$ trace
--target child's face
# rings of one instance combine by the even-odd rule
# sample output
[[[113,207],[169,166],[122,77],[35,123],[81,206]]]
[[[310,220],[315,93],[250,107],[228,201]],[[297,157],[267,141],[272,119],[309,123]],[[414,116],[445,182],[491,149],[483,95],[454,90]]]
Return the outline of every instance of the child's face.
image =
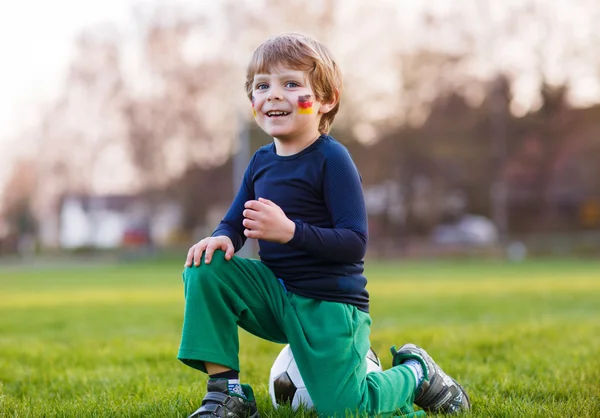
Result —
[[[306,135],[318,135],[319,122],[323,112],[328,111],[327,106],[317,101],[309,82],[306,72],[280,67],[269,74],[255,74],[254,79],[252,97],[253,106],[257,123],[267,134],[280,140],[292,139]]]

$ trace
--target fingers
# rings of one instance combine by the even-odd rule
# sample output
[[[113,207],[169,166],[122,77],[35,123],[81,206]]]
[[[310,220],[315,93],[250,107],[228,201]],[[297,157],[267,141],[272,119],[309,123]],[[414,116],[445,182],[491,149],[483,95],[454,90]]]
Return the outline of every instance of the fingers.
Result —
[[[260,214],[258,211],[250,209],[245,209],[242,214],[245,217],[243,218],[248,218],[253,220],[257,220],[259,218]]]
[[[244,235],[248,238],[257,239],[261,239],[262,237],[261,232],[256,230],[245,229],[244,231]]]
[[[188,267],[192,265],[192,263],[194,256],[194,247],[196,246],[192,246],[188,251],[185,263],[184,265]]]
[[[216,240],[211,240],[209,244],[208,244],[204,253],[204,260],[206,264],[210,264],[213,255],[216,250],[221,248],[221,247],[220,243],[216,242],[214,241]]]
[[[256,200],[250,200],[245,202],[244,207],[247,209],[255,209],[258,207],[258,203],[260,203]]]
[[[242,222],[243,226],[246,228],[244,231],[245,236],[249,238],[254,238],[258,239],[262,238],[262,234],[260,232],[261,222],[246,218]]]
[[[199,266],[201,262],[201,258],[203,253],[207,247],[206,240],[203,240],[194,246],[193,259],[193,261],[195,266]]]
[[[224,251],[225,251],[225,258],[226,260],[230,260],[233,256],[235,252],[234,247],[232,243],[228,243],[224,246],[226,247]]]
[[[205,253],[205,260],[204,258],[206,264],[210,264],[213,255],[216,250],[221,250],[225,252],[225,256],[224,256],[226,260],[230,260],[233,256],[235,252],[234,247],[230,240],[225,241],[221,240],[212,240],[207,246]]]
[[[276,207],[278,206],[273,202],[268,199],[266,199],[261,197],[257,200],[260,202],[265,204],[269,206]]]
[[[264,198],[262,202],[260,197],[259,200],[252,200],[245,202],[245,205],[244,205],[246,209],[250,209],[255,211],[259,211],[263,210],[268,206],[265,199]]]
[[[255,230],[259,228],[260,226],[260,222],[247,218],[242,221],[243,226],[248,229]]]
[[[187,255],[185,266],[189,267],[193,265],[198,266],[202,263],[202,256],[204,253],[204,260],[206,264],[210,263],[213,255],[216,250],[221,250],[225,252],[225,259],[229,260],[233,257],[235,250],[233,244],[229,238],[224,236],[218,237],[209,237],[202,240],[190,248]]]
[[[279,208],[275,203],[267,199],[260,198],[257,200],[250,200],[244,203],[245,209],[242,214],[245,218],[249,218],[255,220],[260,218],[261,214],[265,213],[267,215],[272,212],[271,208]]]
[[[269,224],[273,223],[276,216],[282,210],[275,203],[268,199],[262,198],[258,198],[258,200],[250,200],[245,203],[245,208],[242,214],[245,218],[242,222],[243,226],[245,227],[244,234],[247,238],[260,239],[267,239],[267,235],[265,231]]]
[[[193,264],[198,265],[200,264],[201,256],[206,246],[206,240],[202,240],[191,247],[188,251],[186,259],[185,266],[189,267]]]

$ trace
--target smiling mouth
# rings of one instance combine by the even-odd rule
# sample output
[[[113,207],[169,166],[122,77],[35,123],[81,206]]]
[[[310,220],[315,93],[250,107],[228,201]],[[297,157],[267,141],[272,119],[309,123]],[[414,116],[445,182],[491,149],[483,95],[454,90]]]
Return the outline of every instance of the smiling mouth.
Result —
[[[292,112],[276,111],[270,111],[266,113],[266,116],[271,117],[280,117],[289,115]]]

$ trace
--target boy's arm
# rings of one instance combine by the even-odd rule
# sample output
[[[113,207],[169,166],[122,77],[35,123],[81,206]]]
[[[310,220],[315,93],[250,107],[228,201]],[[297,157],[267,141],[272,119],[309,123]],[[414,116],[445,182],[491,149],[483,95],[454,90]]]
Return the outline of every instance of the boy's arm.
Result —
[[[252,173],[251,171],[255,157],[253,157],[248,166],[245,172],[242,183],[239,190],[228,211],[223,219],[212,234],[213,237],[220,236],[226,236],[230,238],[234,246],[235,252],[240,251],[246,240],[244,233],[243,218],[244,205],[246,201],[254,199],[254,189],[252,185]]]
[[[336,152],[327,159],[324,170],[323,189],[325,201],[331,215],[333,223],[333,228],[322,228],[310,225],[298,220],[293,220],[296,226],[294,237],[287,244],[321,258],[337,262],[361,262],[366,252],[368,236],[367,216],[360,176],[356,167],[349,154],[345,150],[341,152]]]

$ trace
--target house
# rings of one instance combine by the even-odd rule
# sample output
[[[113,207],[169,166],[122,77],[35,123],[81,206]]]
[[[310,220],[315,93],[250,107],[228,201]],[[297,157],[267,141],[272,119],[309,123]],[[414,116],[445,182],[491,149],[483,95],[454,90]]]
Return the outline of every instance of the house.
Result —
[[[70,195],[62,199],[59,209],[59,247],[66,249],[86,247],[107,249],[131,246],[156,245],[160,246],[167,245],[180,227],[182,212],[178,204],[173,202],[163,202],[156,204],[141,196],[117,195],[90,196]]]

